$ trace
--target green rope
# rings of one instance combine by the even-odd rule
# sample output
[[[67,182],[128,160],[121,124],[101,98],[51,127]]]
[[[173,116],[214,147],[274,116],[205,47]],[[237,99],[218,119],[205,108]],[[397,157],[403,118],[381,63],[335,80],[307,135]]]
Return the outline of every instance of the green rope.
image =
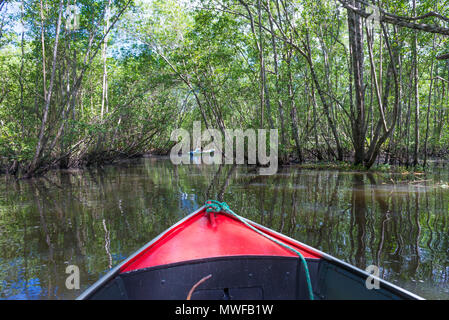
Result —
[[[207,213],[218,213],[222,211],[228,213],[232,215],[247,226],[261,235],[265,237],[283,247],[297,254],[303,263],[304,267],[310,300],[314,300],[311,281],[308,266],[306,260],[300,252],[286,244],[281,242],[267,234],[254,227],[247,222],[241,217],[232,211],[228,205],[224,202],[220,202],[215,200],[207,200],[205,205]]]

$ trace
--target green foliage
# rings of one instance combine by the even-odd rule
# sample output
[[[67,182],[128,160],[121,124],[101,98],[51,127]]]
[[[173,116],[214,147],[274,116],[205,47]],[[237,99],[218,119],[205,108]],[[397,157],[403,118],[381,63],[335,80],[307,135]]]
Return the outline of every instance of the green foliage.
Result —
[[[120,155],[130,155],[152,151],[169,152],[171,130],[181,127],[191,128],[193,121],[200,120],[215,128],[260,128],[263,116],[263,128],[277,127],[286,142],[279,146],[280,154],[286,158],[298,154],[294,126],[298,127],[299,142],[306,159],[335,161],[336,145],[326,114],[334,121],[338,139],[346,159],[350,159],[354,150],[352,121],[355,97],[348,37],[347,12],[339,3],[319,0],[262,1],[260,9],[256,3],[231,0],[211,1],[191,1],[159,0],[130,2],[124,0],[112,1],[110,21],[106,20],[107,1],[81,0],[76,3],[80,11],[80,24],[77,30],[66,30],[64,15],[54,61],[59,1],[47,1],[42,9],[39,1],[24,1],[23,15],[19,1],[8,2],[0,39],[0,70],[3,80],[0,86],[0,168],[8,168],[14,160],[19,160],[19,168],[25,173],[31,162],[36,162],[44,169],[58,164],[59,159],[68,157],[68,166],[111,160]],[[448,50],[448,39],[429,33],[386,25],[392,50],[401,60],[399,74],[401,81],[400,113],[394,133],[381,145],[381,153],[385,151],[401,164],[409,164],[414,142],[413,50],[412,45],[415,33],[418,41],[420,153],[438,157],[446,157],[449,144],[449,111],[446,83],[449,76],[446,62],[434,58]],[[376,140],[374,136],[380,117],[366,42],[364,38],[364,69],[366,138],[364,147],[367,151]],[[378,30],[374,32],[373,51],[375,66],[382,90],[387,87],[390,58],[385,39]],[[384,9],[398,15],[411,15],[411,3],[400,0],[384,3]],[[443,14],[449,14],[449,8],[434,0],[419,2],[417,15],[433,10]],[[43,140],[39,138],[53,66],[55,71],[47,121],[44,125]],[[386,114],[392,113],[395,91],[391,82],[384,106]],[[103,59],[105,24],[113,26],[108,36],[106,59]],[[103,78],[107,79],[107,99],[103,95]],[[39,139],[44,147],[35,158]],[[436,18],[429,17],[425,23],[437,23]],[[291,118],[295,112],[297,119],[295,124]]]

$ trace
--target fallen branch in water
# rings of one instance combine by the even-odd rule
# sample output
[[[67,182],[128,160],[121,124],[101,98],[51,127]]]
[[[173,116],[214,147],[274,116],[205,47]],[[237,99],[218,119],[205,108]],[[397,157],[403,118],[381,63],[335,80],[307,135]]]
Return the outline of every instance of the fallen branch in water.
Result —
[[[426,180],[419,180],[411,181],[408,183],[418,183],[432,181],[432,179],[428,179]]]

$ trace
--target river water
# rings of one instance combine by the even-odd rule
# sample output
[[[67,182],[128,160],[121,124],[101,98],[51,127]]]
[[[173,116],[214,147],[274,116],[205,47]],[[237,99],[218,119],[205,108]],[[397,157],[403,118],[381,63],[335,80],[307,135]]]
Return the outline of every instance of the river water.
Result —
[[[431,174],[411,177],[403,174],[377,173],[373,174],[331,170],[306,170],[293,167],[280,168],[275,176],[259,176],[254,168],[244,166],[190,165],[175,166],[166,158],[143,158],[101,168],[51,172],[43,178],[21,181],[16,181],[4,176],[0,178],[0,299],[73,299],[110,269],[167,228],[202,205],[209,198],[225,201],[239,214],[323,251],[363,269],[372,264],[379,266],[382,278],[429,299],[449,299],[449,169],[443,165],[436,165]],[[77,265],[80,271],[80,290],[70,290],[65,287],[67,265]]]

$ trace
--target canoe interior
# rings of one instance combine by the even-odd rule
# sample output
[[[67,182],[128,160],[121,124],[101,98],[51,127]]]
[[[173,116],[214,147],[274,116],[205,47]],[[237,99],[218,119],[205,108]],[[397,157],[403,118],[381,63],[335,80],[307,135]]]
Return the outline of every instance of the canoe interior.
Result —
[[[265,237],[247,226],[239,219],[224,213],[208,214],[203,207],[182,220],[156,238],[114,269],[83,293],[79,299],[128,299],[185,300],[194,286],[191,300],[280,300],[309,299],[304,267],[297,254]],[[418,297],[385,281],[380,281],[380,288],[370,290],[366,288],[367,273],[274,231],[246,220],[250,224],[260,231],[300,252],[307,261],[315,299],[417,299]],[[196,287],[199,281],[210,275],[210,277]]]
[[[210,274],[212,277],[200,284],[193,292],[190,300],[308,300],[307,288],[303,266],[300,260],[292,257],[258,256],[241,256],[203,259],[147,268],[123,273],[118,273],[115,277],[92,293],[87,299],[98,300],[185,300],[193,286],[201,279]],[[390,300],[401,299],[411,299],[407,294],[382,285],[380,289],[368,290],[365,285],[365,277],[354,273],[328,261],[321,259],[313,259],[307,258],[315,300],[360,299]]]

